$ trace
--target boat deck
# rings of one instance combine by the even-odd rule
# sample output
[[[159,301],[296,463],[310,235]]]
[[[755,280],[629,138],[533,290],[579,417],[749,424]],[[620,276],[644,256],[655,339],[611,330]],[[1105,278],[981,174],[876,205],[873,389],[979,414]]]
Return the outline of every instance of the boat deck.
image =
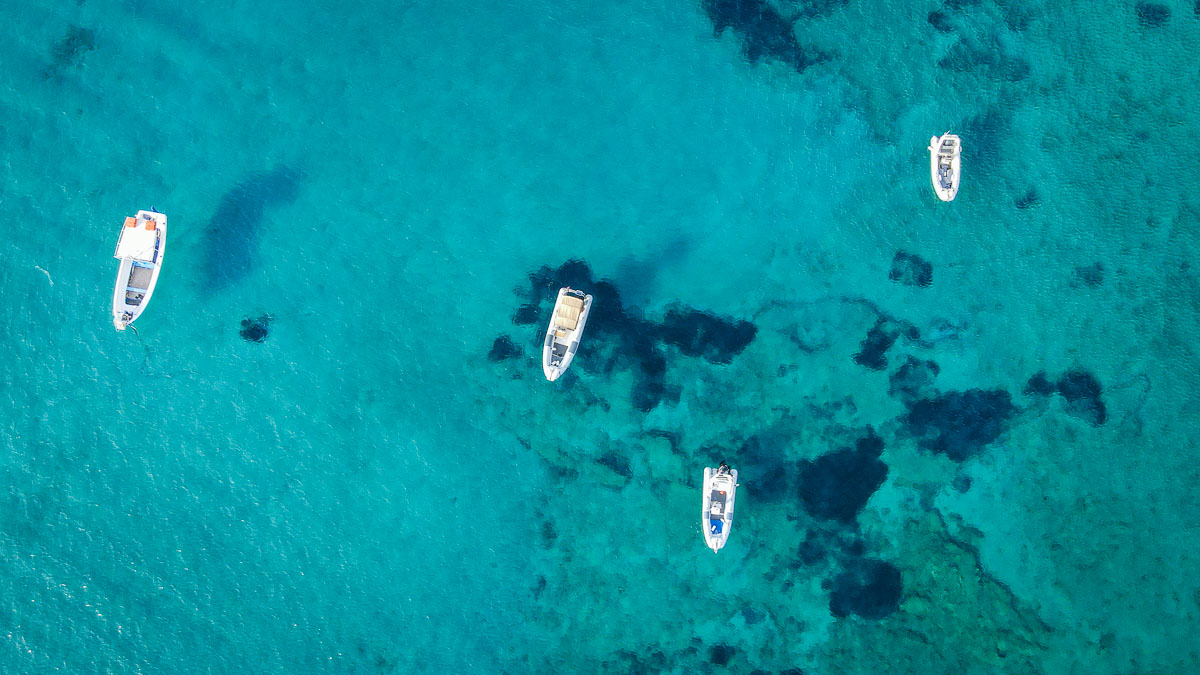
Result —
[[[115,254],[115,258],[131,258],[145,262],[156,262],[158,251],[158,238],[157,223],[152,220],[145,220],[139,221],[134,218],[127,218],[119,239]]]
[[[719,519],[723,519],[726,513],[726,508],[727,492],[714,489],[710,491],[708,516],[712,517],[716,515]]]
[[[131,271],[127,286],[131,288],[143,290],[148,289],[153,277],[153,269],[135,264],[131,266]]]

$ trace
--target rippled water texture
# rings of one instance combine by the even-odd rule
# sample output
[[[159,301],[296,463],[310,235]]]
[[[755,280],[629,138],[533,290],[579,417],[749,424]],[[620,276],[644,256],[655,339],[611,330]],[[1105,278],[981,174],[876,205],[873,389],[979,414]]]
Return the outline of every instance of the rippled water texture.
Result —
[[[648,3],[279,3],[38,0],[0,5],[0,165],[3,445],[0,464],[0,662],[5,672],[688,673],[1190,673],[1200,661],[1200,520],[1197,516],[1200,167],[1200,17],[1191,3],[794,0],[658,0]],[[170,244],[159,287],[135,332],[113,332],[107,309],[117,263],[110,256],[123,217],[152,206],[170,215]],[[556,288],[569,283],[596,297],[585,340],[569,373],[552,385],[539,372],[540,343]],[[741,472],[730,543],[717,556],[704,547],[696,511],[702,470],[725,459]],[[951,205],[936,200],[929,183],[927,142],[948,129],[963,137],[963,187]]]

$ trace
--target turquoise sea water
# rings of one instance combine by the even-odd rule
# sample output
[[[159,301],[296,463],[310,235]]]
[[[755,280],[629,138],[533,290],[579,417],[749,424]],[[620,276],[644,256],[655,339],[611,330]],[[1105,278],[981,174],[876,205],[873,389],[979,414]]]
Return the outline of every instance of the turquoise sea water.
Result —
[[[1183,2],[732,2],[275,3],[34,0],[0,4],[8,39],[0,51],[0,180],[4,443],[0,459],[0,670],[7,672],[346,672],[1193,673],[1200,662],[1200,500],[1196,495],[1200,328],[1199,7]],[[112,331],[108,305],[117,262],[109,257],[123,217],[154,205],[171,218],[163,277],[136,333]],[[537,348],[554,287],[582,279],[596,295],[596,312],[572,371],[553,385],[541,378]],[[726,459],[743,473],[733,536],[719,556],[704,548],[697,511],[701,470]],[[927,142],[948,129],[963,136],[963,188],[953,204],[938,203],[929,187]],[[269,316],[262,343],[241,338],[242,320]],[[488,356],[503,335],[519,354]]]

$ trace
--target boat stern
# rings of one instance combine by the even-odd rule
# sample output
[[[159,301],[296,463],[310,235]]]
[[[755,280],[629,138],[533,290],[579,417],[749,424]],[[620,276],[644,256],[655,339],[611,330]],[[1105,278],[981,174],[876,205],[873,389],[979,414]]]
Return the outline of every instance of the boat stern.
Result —
[[[706,536],[706,544],[714,553],[718,553],[723,547],[726,542],[725,538],[717,536]]]

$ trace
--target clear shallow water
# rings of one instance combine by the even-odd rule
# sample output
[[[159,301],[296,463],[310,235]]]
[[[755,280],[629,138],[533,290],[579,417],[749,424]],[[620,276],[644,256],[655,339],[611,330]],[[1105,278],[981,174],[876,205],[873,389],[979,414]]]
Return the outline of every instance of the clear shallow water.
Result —
[[[5,218],[4,500],[0,505],[0,629],[7,671],[382,672],[717,671],[906,672],[1186,672],[1198,657],[1188,646],[1200,620],[1195,482],[1196,49],[1200,23],[1190,5],[1168,5],[1169,18],[1129,3],[1088,6],[899,3],[789,6],[798,40],[750,63],[739,37],[773,27],[695,3],[320,6],[87,2],[0,7],[12,39],[0,57],[1,208]],[[544,290],[567,259],[585,261],[605,311],[567,380],[548,386],[535,363],[539,324],[515,323],[535,276]],[[170,247],[160,287],[135,336],[109,330],[106,305],[115,262],[106,258],[122,216],[152,204],[171,216]],[[743,471],[736,533],[719,557],[704,549],[694,516],[699,469],[725,458]],[[954,205],[937,204],[928,188],[926,142],[949,127],[964,135],[964,187]],[[263,344],[239,338],[242,318],[272,315]],[[509,334],[523,355],[497,362],[487,356],[496,337]],[[898,250],[930,263],[931,283],[902,264],[890,280]],[[753,322],[753,339],[719,346],[738,321]]]

